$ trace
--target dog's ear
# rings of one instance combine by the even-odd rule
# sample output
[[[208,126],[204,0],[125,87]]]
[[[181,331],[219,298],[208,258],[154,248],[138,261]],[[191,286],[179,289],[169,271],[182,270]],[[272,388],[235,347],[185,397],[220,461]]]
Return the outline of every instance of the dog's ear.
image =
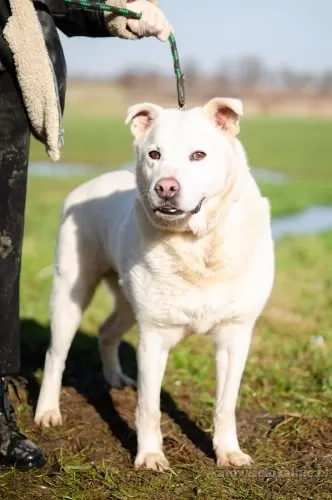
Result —
[[[239,117],[243,115],[243,105],[241,100],[233,98],[214,98],[207,103],[203,108],[204,114],[211,120],[212,120],[215,126],[223,130],[233,136],[237,135],[240,130]]]
[[[143,137],[151,126],[154,121],[159,115],[162,111],[163,108],[157,105],[149,103],[141,103],[130,107],[127,112],[127,118],[126,116],[125,124],[131,123],[131,131],[136,141]]]

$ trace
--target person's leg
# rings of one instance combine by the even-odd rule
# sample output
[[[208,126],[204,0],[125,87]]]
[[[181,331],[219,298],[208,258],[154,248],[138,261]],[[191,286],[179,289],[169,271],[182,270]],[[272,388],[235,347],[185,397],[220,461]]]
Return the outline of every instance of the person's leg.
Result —
[[[44,456],[37,446],[20,434],[13,418],[13,410],[8,397],[7,376],[18,374],[20,366],[19,297],[19,287],[22,243],[24,226],[24,218],[30,135],[28,121],[18,88],[11,75],[7,72],[1,72],[0,77],[0,463],[29,467],[42,466],[45,462]]]

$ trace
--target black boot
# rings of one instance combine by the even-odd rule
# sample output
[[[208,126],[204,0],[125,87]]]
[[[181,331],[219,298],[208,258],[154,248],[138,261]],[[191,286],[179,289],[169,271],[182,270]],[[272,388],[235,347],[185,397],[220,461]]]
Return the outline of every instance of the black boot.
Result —
[[[13,416],[14,410],[9,400],[8,391],[8,385],[4,378],[0,377],[0,464],[25,468],[38,468],[44,466],[46,462],[45,458],[41,450],[32,442],[20,432]]]

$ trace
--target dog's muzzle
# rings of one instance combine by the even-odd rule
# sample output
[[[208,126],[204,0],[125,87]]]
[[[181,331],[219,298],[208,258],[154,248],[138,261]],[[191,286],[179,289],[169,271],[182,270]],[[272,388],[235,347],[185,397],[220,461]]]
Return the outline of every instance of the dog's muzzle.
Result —
[[[201,209],[204,198],[202,198],[198,205],[192,210],[188,212],[185,212],[179,209],[174,205],[170,203],[165,203],[165,204],[153,209],[154,213],[159,213],[165,215],[174,216],[178,216],[183,215],[186,213],[193,215],[197,214],[200,210]]]

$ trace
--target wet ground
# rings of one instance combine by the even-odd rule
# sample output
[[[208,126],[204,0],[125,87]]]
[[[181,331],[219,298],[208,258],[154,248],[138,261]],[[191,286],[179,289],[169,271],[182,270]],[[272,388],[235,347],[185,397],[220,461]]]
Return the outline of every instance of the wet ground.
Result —
[[[332,207],[326,206],[311,206],[298,213],[276,218],[272,222],[272,230],[274,238],[277,240],[289,234],[315,234],[332,229]],[[100,168],[87,165],[59,163],[40,162],[30,164],[30,174],[34,176],[45,177],[67,177],[91,175],[99,175],[107,169],[100,170]],[[257,181],[262,183],[279,184],[287,183],[287,176],[279,172],[272,171],[262,168],[251,167],[251,170]],[[132,163],[128,163],[121,168],[133,169],[134,167]]]

